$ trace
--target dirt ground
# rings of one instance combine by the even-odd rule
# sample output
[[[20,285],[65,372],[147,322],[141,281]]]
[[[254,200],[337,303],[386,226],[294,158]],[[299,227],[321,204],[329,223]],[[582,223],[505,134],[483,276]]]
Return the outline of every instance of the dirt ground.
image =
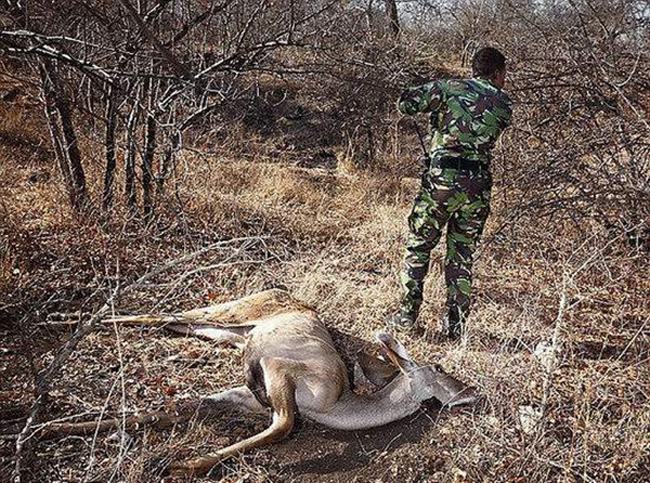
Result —
[[[347,432],[328,429],[302,419],[288,440],[226,463],[212,474],[212,478],[224,481],[286,481],[309,482],[375,481],[448,481],[449,472],[462,482],[465,471],[450,466],[441,428],[449,418],[463,419],[480,417],[487,409],[485,400],[472,407],[443,410],[431,400],[418,412],[404,420],[371,430]],[[166,394],[206,394],[224,382],[215,373],[221,357],[233,362],[240,352],[235,349],[216,350],[207,342],[159,333],[141,333],[136,329],[121,328],[121,359],[129,366],[138,359],[147,361],[144,375],[141,366],[121,374],[114,358],[115,350],[112,333],[93,335],[71,362],[74,371],[67,370],[64,377],[71,385],[75,380],[82,388],[71,386],[65,394],[55,391],[46,411],[47,419],[58,419],[76,411],[81,401],[86,405],[94,401],[100,406],[108,388],[120,374],[127,400],[162,392]],[[227,445],[263,429],[269,422],[262,417],[231,413],[205,420],[194,420],[170,430],[147,430],[139,432],[112,432],[106,437],[72,437],[38,443],[37,458],[47,464],[34,463],[35,469],[30,475],[33,481],[104,481],[112,476],[104,468],[123,458],[124,466],[137,465],[143,481],[185,481],[181,478],[163,477],[159,472],[171,455],[166,452],[178,437],[188,446],[173,451],[175,457],[204,453],[215,447]],[[20,366],[21,357],[5,357],[2,369],[14,391],[28,369]],[[12,408],[18,416],[21,412],[5,400],[2,409],[8,423]],[[188,358],[178,358],[171,348],[190,354]],[[94,469],[87,468],[89,451],[93,454]],[[10,454],[12,447],[5,443],[2,454]],[[158,356],[161,351],[167,355],[164,359]],[[126,446],[127,455],[119,455]]]
[[[0,146],[1,171],[0,332],[0,480],[7,481],[16,465],[14,433],[24,427],[34,400],[35,374],[48,366],[75,328],[50,321],[53,312],[95,313],[118,285],[125,289],[143,275],[181,258],[193,255],[120,296],[110,309],[120,313],[171,312],[233,299],[270,287],[282,287],[316,308],[329,326],[368,341],[397,303],[397,280],[409,206],[417,185],[417,178],[397,179],[381,172],[349,172],[334,168],[306,169],[285,163],[248,162],[186,153],[184,179],[192,180],[160,203],[157,221],[148,227],[119,213],[107,227],[71,214],[44,142],[27,134],[39,130],[30,114],[15,113],[0,123],[0,131],[21,141]],[[440,362],[446,370],[480,390],[484,402],[455,412],[441,412],[433,403],[403,421],[369,431],[342,433],[302,421],[287,441],[248,454],[219,468],[215,481],[371,482],[553,481],[638,482],[650,480],[650,383],[649,354],[650,286],[647,253],[630,247],[588,219],[578,226],[570,220],[509,220],[505,215],[505,197],[497,180],[493,196],[493,210],[475,268],[475,301],[468,339],[461,344],[433,345],[423,337],[405,336],[402,340],[419,362]],[[208,342],[145,329],[105,327],[84,337],[50,383],[49,397],[34,428],[52,419],[86,420],[105,415],[174,408],[190,400],[243,382],[239,352],[216,348]],[[263,429],[268,421],[231,415],[172,428],[38,441],[37,432],[21,453],[22,475],[32,481],[159,481],[160,460],[205,453]],[[441,268],[443,254],[436,249],[421,320],[434,333],[446,298]],[[89,180],[100,180],[100,162],[88,166]],[[95,198],[100,188],[94,181],[89,188]],[[552,345],[551,363],[542,348]]]

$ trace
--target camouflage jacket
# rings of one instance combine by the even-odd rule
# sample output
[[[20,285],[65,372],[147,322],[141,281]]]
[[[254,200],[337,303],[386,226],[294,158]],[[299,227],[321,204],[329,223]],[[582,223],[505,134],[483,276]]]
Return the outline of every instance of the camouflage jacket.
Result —
[[[507,94],[485,79],[473,78],[466,80],[438,80],[404,91],[399,99],[398,108],[404,114],[412,115],[423,112],[431,112],[430,120],[433,133],[430,151],[431,160],[442,157],[460,157],[480,161],[485,167],[489,166],[490,152],[502,131],[510,124],[512,109],[511,102]]]

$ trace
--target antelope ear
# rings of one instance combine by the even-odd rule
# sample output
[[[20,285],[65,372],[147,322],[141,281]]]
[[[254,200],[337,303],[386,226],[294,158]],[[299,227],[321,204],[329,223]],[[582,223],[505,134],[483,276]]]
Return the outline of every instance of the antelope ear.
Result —
[[[378,332],[376,335],[376,339],[379,343],[384,353],[393,365],[395,365],[402,373],[407,374],[417,368],[418,366],[412,358],[402,343],[389,333],[385,332]]]
[[[364,352],[357,353],[357,362],[355,365],[355,387],[357,384],[357,379],[363,377],[372,384],[380,388],[387,384],[401,371],[391,363],[371,355]],[[357,374],[356,368],[360,370],[361,374]]]

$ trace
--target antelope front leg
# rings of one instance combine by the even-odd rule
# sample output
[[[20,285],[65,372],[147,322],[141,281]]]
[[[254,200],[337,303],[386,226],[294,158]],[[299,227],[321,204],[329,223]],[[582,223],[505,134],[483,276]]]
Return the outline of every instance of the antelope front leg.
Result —
[[[198,476],[206,474],[215,466],[226,459],[254,448],[270,444],[281,440],[287,437],[293,428],[295,420],[296,405],[295,400],[295,385],[289,374],[290,374],[292,364],[280,359],[270,359],[263,358],[260,362],[264,374],[265,388],[273,409],[273,416],[271,425],[265,430],[260,433],[208,455],[171,464],[170,471],[174,474],[190,474]],[[239,391],[231,392],[227,391],[216,396],[217,401],[226,397],[229,401],[236,400],[242,397],[243,392],[242,388],[235,388]],[[252,398],[252,393],[246,388]],[[244,398],[250,398],[246,394]]]
[[[239,386],[207,397],[201,400],[201,408],[205,408],[209,410],[212,406],[220,407],[225,404],[239,411],[260,414],[269,415],[270,408],[263,406],[255,397],[249,388],[245,386]]]
[[[140,429],[146,426],[151,426],[161,428],[166,428],[190,419],[193,413],[189,411],[182,414],[172,414],[158,411],[122,418],[111,418],[99,421],[93,421],[73,423],[59,423],[45,424],[38,434],[38,438],[42,440],[56,438],[73,435],[91,435],[97,432],[104,432],[124,426],[124,430]]]
[[[273,421],[270,427],[260,433],[208,455],[170,464],[170,469],[171,473],[176,475],[189,474],[196,476],[204,475],[208,473],[217,465],[221,462],[229,458],[240,454],[254,448],[267,445],[281,440],[287,437],[293,428],[295,420],[295,416],[293,408],[288,411],[274,412],[273,417]]]
[[[192,402],[181,408],[176,414],[159,411],[149,412],[133,416],[110,418],[99,421],[92,421],[73,423],[46,423],[38,434],[38,439],[49,439],[73,435],[87,435],[112,430],[123,426],[125,430],[139,429],[146,427],[166,428],[189,420],[195,416],[206,416],[216,413],[225,406],[240,411],[268,415],[269,409],[260,404],[249,389],[245,386],[239,386],[204,398],[199,401]]]

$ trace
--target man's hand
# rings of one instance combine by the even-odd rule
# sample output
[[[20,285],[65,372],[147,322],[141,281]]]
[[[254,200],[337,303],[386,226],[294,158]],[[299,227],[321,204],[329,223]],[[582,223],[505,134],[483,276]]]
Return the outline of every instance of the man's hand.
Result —
[[[398,101],[398,108],[401,113],[408,115],[413,115],[419,112],[419,93],[413,89],[409,89],[402,92]]]

